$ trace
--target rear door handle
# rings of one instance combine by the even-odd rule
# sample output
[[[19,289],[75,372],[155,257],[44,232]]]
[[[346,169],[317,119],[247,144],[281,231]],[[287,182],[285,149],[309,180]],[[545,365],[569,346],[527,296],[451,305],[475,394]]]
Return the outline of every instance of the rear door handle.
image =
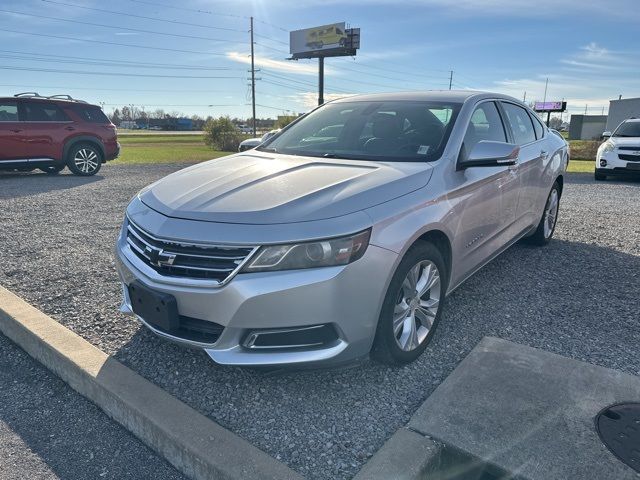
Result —
[[[70,131],[74,131],[75,129],[75,127],[71,126],[67,126],[66,128],[65,126],[65,130]]]
[[[544,150],[543,149],[540,153],[540,158],[544,160],[546,160],[549,156],[548,152]]]
[[[15,129],[10,131],[14,132],[12,133],[18,133],[22,132],[22,129]]]

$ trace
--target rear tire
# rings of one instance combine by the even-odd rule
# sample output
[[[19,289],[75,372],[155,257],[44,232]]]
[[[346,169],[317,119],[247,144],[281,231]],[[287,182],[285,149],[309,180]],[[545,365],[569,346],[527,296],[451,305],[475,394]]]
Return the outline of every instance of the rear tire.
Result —
[[[527,243],[539,246],[545,246],[551,239],[556,228],[560,198],[560,188],[557,180],[553,185],[546,201],[542,217],[534,234],[526,239]]]
[[[412,362],[423,353],[431,339],[439,322],[442,313],[449,273],[442,255],[436,246],[427,242],[419,242],[410,248],[398,266],[387,290],[378,322],[372,355],[377,360],[387,364],[400,365]]]
[[[98,148],[89,143],[82,143],[72,147],[68,153],[67,162],[67,166],[73,174],[80,176],[91,176],[96,174],[100,169],[102,164],[103,158],[102,154]]]
[[[607,178],[607,176],[603,174],[596,172],[595,171],[594,176],[595,180],[598,181],[605,181]]]

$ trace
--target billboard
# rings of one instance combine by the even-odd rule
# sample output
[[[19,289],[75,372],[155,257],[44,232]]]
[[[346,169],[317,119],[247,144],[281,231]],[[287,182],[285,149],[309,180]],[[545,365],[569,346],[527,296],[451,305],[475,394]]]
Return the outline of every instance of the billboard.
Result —
[[[566,102],[560,101],[551,101],[549,102],[535,102],[534,106],[534,110],[538,112],[564,112],[566,109]]]
[[[344,22],[332,24],[294,31],[290,31],[290,52],[293,58],[310,58],[336,56],[355,55],[356,51],[359,47],[359,29],[347,29]]]

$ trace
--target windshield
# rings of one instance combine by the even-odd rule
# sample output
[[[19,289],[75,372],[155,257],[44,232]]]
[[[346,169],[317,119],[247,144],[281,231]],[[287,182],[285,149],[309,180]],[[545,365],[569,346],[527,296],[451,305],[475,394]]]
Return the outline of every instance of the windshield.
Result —
[[[640,122],[624,122],[617,128],[612,137],[640,137]]]
[[[392,102],[354,102],[329,103],[306,116],[260,147],[259,150],[276,152],[283,154],[352,159],[388,161],[427,161],[439,158],[445,145],[461,105],[456,103],[396,101]]]

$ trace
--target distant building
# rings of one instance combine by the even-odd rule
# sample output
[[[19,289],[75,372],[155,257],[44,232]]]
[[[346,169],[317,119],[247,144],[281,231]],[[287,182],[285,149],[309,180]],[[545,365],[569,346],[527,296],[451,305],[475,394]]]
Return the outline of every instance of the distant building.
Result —
[[[570,119],[569,134],[569,140],[599,140],[606,129],[607,119],[607,115],[579,115],[573,114]]]
[[[622,121],[632,117],[640,118],[640,98],[631,98],[627,99],[611,100],[610,103],[608,120],[607,121],[605,131],[609,131],[613,132]]]

